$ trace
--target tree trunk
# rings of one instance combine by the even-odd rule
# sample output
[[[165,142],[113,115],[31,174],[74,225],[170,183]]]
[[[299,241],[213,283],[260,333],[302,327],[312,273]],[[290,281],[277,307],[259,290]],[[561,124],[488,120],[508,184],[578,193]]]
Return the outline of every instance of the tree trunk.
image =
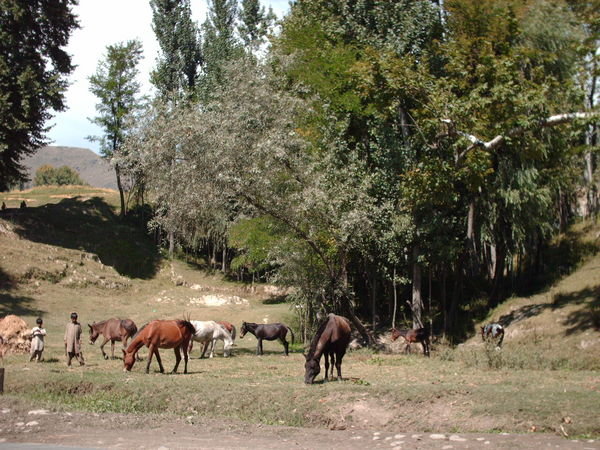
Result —
[[[175,240],[174,235],[174,233],[171,229],[168,233],[169,247],[168,253],[169,257],[169,259],[173,259],[174,255]]]
[[[419,245],[415,244],[413,248],[413,269],[412,292],[412,302],[411,306],[413,319],[413,327],[414,329],[423,327],[422,316],[423,306],[423,302],[421,294],[421,268],[418,262],[418,258],[420,251]]]
[[[227,263],[226,265],[227,259],[227,249],[226,245],[223,246],[222,255],[222,273],[226,273]]]
[[[124,193],[121,180],[120,171],[118,164],[117,165],[116,163],[115,168],[116,179],[120,197],[120,202],[121,206],[120,217],[124,217],[127,213]]]
[[[371,285],[371,309],[372,323],[372,327],[373,333],[376,329],[377,304],[376,296],[377,298],[377,283],[376,270],[373,268],[371,276],[372,280]]]
[[[393,273],[393,277],[392,281],[393,289],[393,303],[394,301],[392,320],[392,328],[395,328],[396,323],[397,305],[397,299],[396,278],[396,267],[394,264]]]

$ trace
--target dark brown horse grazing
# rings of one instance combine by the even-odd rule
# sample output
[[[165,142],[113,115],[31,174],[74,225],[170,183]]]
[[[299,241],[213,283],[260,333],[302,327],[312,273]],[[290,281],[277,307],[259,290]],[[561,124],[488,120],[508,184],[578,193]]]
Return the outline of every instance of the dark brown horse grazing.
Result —
[[[115,341],[119,341],[123,343],[123,348],[126,348],[128,339],[137,333],[137,326],[131,319],[122,319],[113,318],[92,324],[88,324],[90,336],[90,344],[93,345],[101,333],[104,339],[100,347],[104,359],[108,359],[108,355],[105,353],[104,348],[105,344],[110,340],[111,344],[111,356],[114,360],[114,351]]]
[[[294,344],[294,334],[290,327],[282,323],[262,324],[243,322],[241,327],[240,338],[243,338],[248,331],[258,339],[257,350],[257,355],[263,355],[263,349],[262,340],[268,340],[270,341],[279,339],[284,347],[284,352],[287,357],[288,353],[288,343],[286,339],[288,329],[291,335],[291,343]]]
[[[333,368],[335,364],[337,371],[337,379],[342,380],[341,367],[342,361],[351,338],[351,329],[349,320],[344,317],[335,315],[330,313],[325,321],[321,324],[319,329],[313,339],[308,354],[304,356],[306,360],[305,367],[305,383],[312,384],[315,378],[320,372],[320,359],[323,354],[325,355],[325,380],[328,380],[329,370],[329,358],[331,361],[331,378],[333,378]]]
[[[417,342],[421,344],[423,348],[424,355],[430,357],[430,336],[428,330],[425,328],[397,330],[394,327],[391,331],[391,340],[395,341],[401,336],[405,339],[406,345],[404,349],[405,353],[410,353],[410,348],[411,344]]]
[[[172,373],[176,372],[181,359],[180,351],[183,351],[185,364],[183,373],[187,373],[188,353],[188,347],[190,340],[195,332],[195,328],[189,321],[183,320],[155,320],[143,326],[133,338],[126,350],[123,350],[124,356],[124,370],[130,371],[135,361],[135,356],[141,347],[145,345],[149,348],[149,355],[145,373],[149,373],[149,369],[153,355],[155,355],[158,362],[161,374],[164,370],[158,350],[160,348],[173,348],[175,353],[176,363],[173,369]]]

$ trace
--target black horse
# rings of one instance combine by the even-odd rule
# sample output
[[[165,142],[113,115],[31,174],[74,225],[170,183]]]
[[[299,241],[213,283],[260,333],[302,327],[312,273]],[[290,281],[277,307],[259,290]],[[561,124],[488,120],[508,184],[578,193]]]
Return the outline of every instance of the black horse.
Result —
[[[262,324],[243,322],[241,327],[240,338],[243,338],[248,331],[258,339],[257,350],[257,355],[263,355],[263,347],[262,343],[263,339],[271,341],[278,339],[280,340],[284,347],[284,352],[287,357],[288,353],[288,343],[286,339],[288,329],[291,335],[291,343],[294,344],[294,335],[292,329],[286,325],[281,323],[266,324]]]
[[[333,378],[333,367],[336,367],[338,380],[342,380],[341,368],[343,356],[344,356],[351,337],[351,329],[349,320],[342,316],[338,316],[330,313],[325,321],[321,324],[319,329],[312,340],[309,352],[305,357],[306,361],[305,366],[305,383],[312,384],[315,378],[320,372],[320,360],[322,355],[325,354],[325,380],[328,380],[329,374],[329,358],[331,361],[331,378]]]

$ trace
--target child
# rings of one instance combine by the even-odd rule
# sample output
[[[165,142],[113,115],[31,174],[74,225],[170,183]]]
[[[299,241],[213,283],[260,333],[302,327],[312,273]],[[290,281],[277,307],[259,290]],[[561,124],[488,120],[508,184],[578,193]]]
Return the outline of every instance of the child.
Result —
[[[31,355],[30,360],[32,362],[35,358],[37,362],[43,361],[42,355],[44,348],[44,336],[46,335],[46,331],[43,327],[43,322],[41,318],[37,318],[36,322],[37,326],[32,329],[32,338],[30,350]]]
[[[77,320],[78,316],[76,312],[72,312],[70,318],[71,318],[71,322],[67,324],[64,337],[65,351],[67,358],[67,366],[71,368],[71,361],[74,356],[78,359],[81,366],[84,366],[84,359],[81,350],[81,341],[82,329]]]

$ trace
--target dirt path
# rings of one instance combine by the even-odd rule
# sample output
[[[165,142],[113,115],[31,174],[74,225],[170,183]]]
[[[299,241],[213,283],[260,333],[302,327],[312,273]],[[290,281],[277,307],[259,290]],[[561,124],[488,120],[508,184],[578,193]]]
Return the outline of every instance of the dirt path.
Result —
[[[305,449],[331,449],[336,448],[353,450],[374,449],[430,449],[527,448],[600,449],[600,442],[596,440],[568,440],[556,435],[540,433],[517,434],[438,434],[400,431],[396,432],[379,432],[367,430],[331,430],[265,426],[233,421],[224,422],[199,418],[181,418],[152,415],[129,415],[109,413],[102,414],[58,412],[28,408],[14,402],[4,405],[0,397],[0,449],[9,447],[11,443],[35,443],[97,448],[133,448],[156,449],[190,448],[233,449],[253,448],[274,449],[286,448]]]

